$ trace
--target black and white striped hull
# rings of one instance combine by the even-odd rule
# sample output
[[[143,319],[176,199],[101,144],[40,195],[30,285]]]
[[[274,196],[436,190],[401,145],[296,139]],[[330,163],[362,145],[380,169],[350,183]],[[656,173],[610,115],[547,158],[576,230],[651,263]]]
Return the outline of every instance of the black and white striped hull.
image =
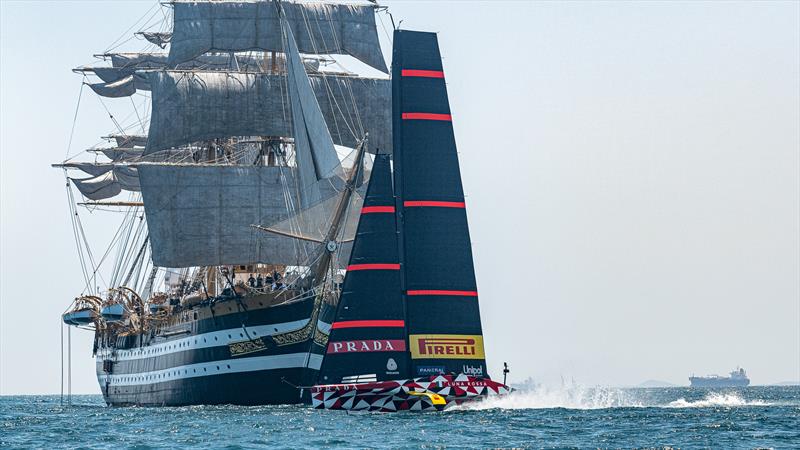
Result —
[[[108,405],[174,406],[202,404],[226,404],[251,405],[300,403],[309,400],[308,393],[294,387],[312,385],[321,364],[323,351],[330,325],[317,319],[312,299],[286,305],[257,308],[252,301],[247,311],[242,311],[233,301],[215,304],[217,312],[210,316],[189,311],[186,320],[148,334],[117,338],[113,345],[99,346],[96,357],[97,379]]]

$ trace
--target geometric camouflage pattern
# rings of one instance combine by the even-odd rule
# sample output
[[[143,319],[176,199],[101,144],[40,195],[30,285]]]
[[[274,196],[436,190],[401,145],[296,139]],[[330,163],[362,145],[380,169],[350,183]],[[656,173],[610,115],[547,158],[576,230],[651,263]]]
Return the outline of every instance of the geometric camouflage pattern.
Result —
[[[348,384],[316,385],[311,389],[312,405],[315,409],[324,409],[383,412],[410,411],[438,411],[470,401],[480,400],[490,395],[502,395],[510,393],[509,387],[488,378],[468,376],[462,373],[458,375],[434,375],[412,379]],[[442,397],[444,402],[434,402],[431,393]]]

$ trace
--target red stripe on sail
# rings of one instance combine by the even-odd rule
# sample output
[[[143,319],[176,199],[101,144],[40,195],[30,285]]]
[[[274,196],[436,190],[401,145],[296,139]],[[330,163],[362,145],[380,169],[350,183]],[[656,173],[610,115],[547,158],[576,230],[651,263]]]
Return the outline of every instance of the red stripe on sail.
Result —
[[[444,78],[444,74],[443,71],[422,70],[406,69],[401,70],[401,76],[406,77],[414,77],[437,78]]]
[[[471,291],[449,290],[408,290],[406,295],[417,296],[423,295],[442,296],[464,296],[477,297],[478,295],[477,291]]]
[[[376,213],[395,213],[395,206],[366,206],[362,207],[361,214]]]
[[[402,119],[407,120],[423,120],[446,121],[452,121],[451,115],[449,114],[426,113],[414,112],[403,112],[402,115]]]
[[[345,321],[332,323],[331,329],[354,328],[381,327],[404,327],[405,325],[403,320],[358,320],[354,321]]]
[[[405,201],[404,204],[405,207],[435,207],[458,208],[465,208],[465,202],[436,201]]]
[[[379,263],[377,264],[361,264],[349,265],[347,268],[348,271],[373,270],[400,270],[400,264],[387,264]]]

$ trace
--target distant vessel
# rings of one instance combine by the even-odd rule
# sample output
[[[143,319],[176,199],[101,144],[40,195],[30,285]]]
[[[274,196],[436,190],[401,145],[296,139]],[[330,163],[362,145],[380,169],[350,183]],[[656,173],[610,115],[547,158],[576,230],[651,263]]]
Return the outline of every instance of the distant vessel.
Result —
[[[691,387],[745,387],[749,385],[750,381],[746,374],[745,369],[737,367],[734,371],[730,372],[730,376],[711,375],[703,377],[690,376],[689,378]]]

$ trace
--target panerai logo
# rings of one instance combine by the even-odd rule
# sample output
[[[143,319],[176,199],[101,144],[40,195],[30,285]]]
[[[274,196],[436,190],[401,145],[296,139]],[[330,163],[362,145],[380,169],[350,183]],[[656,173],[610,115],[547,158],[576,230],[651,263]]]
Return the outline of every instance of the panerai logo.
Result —
[[[437,375],[445,373],[445,366],[417,366],[417,374],[422,376],[427,375]]]
[[[473,376],[483,376],[483,366],[479,366],[475,367],[470,365],[463,365],[462,368],[462,373]]]
[[[409,338],[412,359],[484,359],[484,352],[482,336],[478,335],[410,335]]]

